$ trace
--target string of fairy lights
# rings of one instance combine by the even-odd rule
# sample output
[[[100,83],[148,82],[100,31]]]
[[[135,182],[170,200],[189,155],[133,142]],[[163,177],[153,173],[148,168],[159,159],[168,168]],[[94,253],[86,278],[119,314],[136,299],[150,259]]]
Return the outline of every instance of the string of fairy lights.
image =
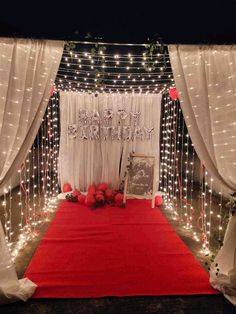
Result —
[[[223,200],[222,192],[219,193],[217,212],[213,212],[212,199],[212,179],[202,164],[199,168],[199,180],[196,179],[196,165],[197,157],[186,127],[179,101],[171,99],[167,90],[175,85],[166,46],[161,52],[158,47],[151,55],[144,45],[136,45],[135,50],[133,45],[126,45],[120,49],[121,44],[114,44],[109,50],[104,48],[104,43],[86,43],[78,42],[73,49],[64,49],[62,58],[55,83],[55,90],[49,102],[41,125],[35,140],[26,158],[18,172],[20,185],[16,194],[18,199],[18,208],[12,208],[12,192],[11,183],[5,187],[2,202],[6,240],[14,258],[27,243],[38,235],[41,224],[49,219],[50,214],[56,207],[56,198],[60,190],[58,182],[58,166],[60,133],[59,128],[59,90],[87,93],[163,93],[161,127],[160,178],[160,189],[162,190],[165,208],[171,213],[171,218],[182,226],[186,232],[189,232],[196,241],[201,243],[201,250],[203,254],[209,254],[211,248],[212,228],[212,221],[218,225],[218,240],[221,241],[223,234],[222,204]],[[122,52],[116,53],[117,45]],[[134,49],[135,53],[127,51],[127,49]],[[110,47],[108,43],[106,48]]]
[[[41,224],[49,218],[50,214],[56,207],[56,198],[59,192],[57,165],[59,152],[59,129],[58,118],[59,108],[58,93],[55,92],[51,98],[38,133],[34,142],[24,162],[18,172],[20,185],[16,188],[19,191],[15,194],[18,199],[18,208],[12,209],[12,189],[10,185],[4,191],[2,206],[4,210],[4,225],[6,241],[11,250],[13,259],[17,256],[19,252],[27,243],[38,235]],[[14,229],[12,222],[14,219]]]
[[[166,46],[155,45],[155,48],[148,50],[146,45],[135,46],[135,53],[127,52],[127,46],[125,52],[121,53],[116,52],[116,45],[112,45],[112,48],[105,47],[103,43],[92,43],[90,42],[86,44],[77,43],[73,49],[65,49],[61,61],[56,81],[56,87],[60,90],[87,92],[91,93],[95,92],[112,93],[155,93],[162,92],[167,88],[174,85],[174,81],[168,53]]]
[[[213,210],[213,179],[202,164],[198,168],[196,153],[187,130],[180,105],[179,100],[171,100],[167,91],[163,96],[161,135],[161,153],[160,176],[160,188],[163,192],[163,196],[165,208],[169,211],[171,218],[176,221],[191,235],[194,240],[201,243],[201,253],[209,256],[214,236],[213,226],[217,226],[218,231],[217,240],[221,243],[223,230],[222,206],[222,191],[218,195],[214,195],[218,203]],[[199,178],[196,176],[199,171]]]

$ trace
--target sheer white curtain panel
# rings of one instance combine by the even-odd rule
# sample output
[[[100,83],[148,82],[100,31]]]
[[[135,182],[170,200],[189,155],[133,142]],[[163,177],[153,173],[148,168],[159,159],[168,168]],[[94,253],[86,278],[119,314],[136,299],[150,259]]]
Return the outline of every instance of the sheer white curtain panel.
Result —
[[[63,51],[64,42],[60,41],[51,41],[24,39],[0,38],[0,142],[0,189],[4,189],[5,186],[9,186],[10,182],[14,182],[21,164],[24,160],[35,138],[42,120],[50,95],[50,91],[53,85],[59,65]],[[18,280],[5,239],[3,229],[0,222],[0,303],[12,302],[16,300],[22,300],[26,301],[33,293],[36,285],[26,278]]]

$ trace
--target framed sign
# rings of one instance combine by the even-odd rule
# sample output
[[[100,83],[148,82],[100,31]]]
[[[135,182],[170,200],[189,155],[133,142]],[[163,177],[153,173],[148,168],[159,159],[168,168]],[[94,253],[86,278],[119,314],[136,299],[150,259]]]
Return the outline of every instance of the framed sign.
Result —
[[[126,198],[143,198],[152,200],[152,208],[154,208],[155,196],[156,170],[155,172],[156,161],[155,156],[142,155],[138,154],[130,154],[130,164],[128,172],[126,176],[125,182],[124,193],[124,198],[123,202],[126,203]]]

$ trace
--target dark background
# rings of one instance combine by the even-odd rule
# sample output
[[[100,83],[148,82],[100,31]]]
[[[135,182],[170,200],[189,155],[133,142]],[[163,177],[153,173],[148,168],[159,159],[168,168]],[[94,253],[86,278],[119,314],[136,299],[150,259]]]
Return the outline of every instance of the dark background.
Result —
[[[236,0],[196,1],[191,0],[187,1],[170,1],[162,0],[150,1],[146,0],[136,1],[90,1],[86,0],[54,2],[31,1],[25,2],[19,1],[15,3],[12,1],[1,3],[0,18],[0,36],[5,36],[39,38],[74,40],[83,40],[86,33],[89,32],[94,36],[102,37],[104,41],[133,42],[133,43],[146,42],[148,37],[152,39],[155,34],[163,39],[164,43],[193,43],[197,44],[204,43],[226,43],[228,44],[236,42]]]

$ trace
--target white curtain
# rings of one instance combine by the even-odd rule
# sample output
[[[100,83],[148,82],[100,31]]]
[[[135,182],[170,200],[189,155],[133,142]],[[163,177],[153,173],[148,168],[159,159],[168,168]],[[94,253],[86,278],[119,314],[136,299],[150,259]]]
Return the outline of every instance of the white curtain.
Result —
[[[220,250],[211,266],[210,275],[210,281],[213,287],[221,291],[225,296],[228,300],[236,306],[236,216],[231,216],[230,220],[227,227],[224,239],[224,244]]]
[[[226,192],[236,191],[236,161],[235,157],[236,151],[236,46],[217,46],[169,45],[169,51],[171,64],[185,120],[192,140],[198,156],[212,176],[219,182]]]
[[[193,144],[200,159],[213,177],[224,189],[224,193],[228,193],[236,190],[236,82],[236,46],[184,46],[169,45],[169,51],[172,68],[186,124],[192,140]],[[210,280],[212,286],[222,291],[231,302],[236,305],[236,217],[232,217],[228,225],[223,246],[217,255],[214,262],[211,267]]]
[[[59,65],[63,50],[64,43],[60,41],[42,41],[26,39],[18,39],[2,38],[0,41],[0,134],[0,188],[4,187],[19,168],[34,140],[42,120]]]
[[[34,292],[37,286],[33,282],[26,278],[18,280],[14,265],[11,258],[8,248],[5,242],[5,238],[3,230],[1,223],[0,224],[0,304],[9,303],[19,300],[26,301]]]
[[[0,188],[3,188],[14,177],[32,145],[40,125],[47,105],[50,94],[62,55],[64,43],[60,41],[46,41],[0,38],[0,145],[1,149],[0,154]],[[18,299],[26,301],[31,296],[35,289],[35,285],[27,279],[20,280],[18,281],[15,269],[11,261],[10,254],[7,247],[1,223],[0,224],[0,303],[12,302]]]
[[[87,187],[92,183],[107,182],[114,188],[118,188],[121,181],[124,177],[124,173],[127,163],[128,156],[131,151],[148,155],[155,155],[157,158],[157,165],[159,165],[159,142],[160,122],[161,94],[146,95],[136,94],[131,95],[119,94],[114,95],[108,94],[100,94],[96,97],[93,95],[84,93],[62,92],[60,94],[61,134],[59,160],[59,168],[61,187],[65,183],[69,183],[82,191],[86,191]],[[112,109],[114,113],[118,110],[125,109],[128,113],[133,112],[140,112],[140,118],[139,123],[140,127],[154,127],[153,133],[151,139],[143,141],[137,139],[133,141],[125,141],[113,140],[109,137],[106,141],[100,140],[83,140],[73,139],[68,136],[68,124],[78,124],[79,109],[85,109],[91,112],[98,112],[102,115],[104,109]],[[114,115],[112,123],[116,126],[118,117]],[[157,173],[159,170],[159,166],[157,166]],[[159,178],[159,172],[156,177]]]

